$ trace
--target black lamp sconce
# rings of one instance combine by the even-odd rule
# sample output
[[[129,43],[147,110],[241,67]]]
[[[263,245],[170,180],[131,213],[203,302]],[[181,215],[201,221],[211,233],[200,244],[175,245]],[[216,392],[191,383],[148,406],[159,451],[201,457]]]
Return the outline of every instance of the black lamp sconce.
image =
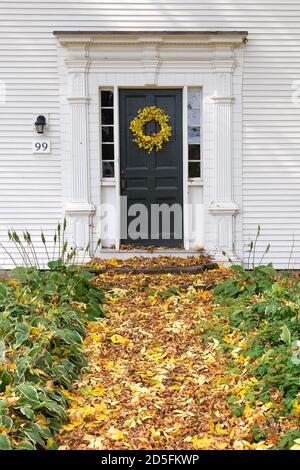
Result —
[[[46,118],[45,116],[41,115],[39,115],[36,120],[35,125],[36,130],[38,134],[42,134],[44,133],[44,129],[47,123]]]

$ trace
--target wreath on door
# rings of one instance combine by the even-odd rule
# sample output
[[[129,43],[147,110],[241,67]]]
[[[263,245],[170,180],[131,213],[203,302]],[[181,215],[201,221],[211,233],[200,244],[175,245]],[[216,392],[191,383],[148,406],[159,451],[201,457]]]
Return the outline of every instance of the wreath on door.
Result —
[[[157,151],[161,150],[164,143],[166,143],[170,140],[172,128],[169,124],[170,117],[164,112],[164,110],[156,106],[150,106],[139,110],[137,115],[130,123],[130,129],[134,136],[133,141],[137,144],[139,148],[146,150],[149,155],[154,149]],[[154,120],[159,124],[160,130],[149,135],[144,133],[144,125]]]

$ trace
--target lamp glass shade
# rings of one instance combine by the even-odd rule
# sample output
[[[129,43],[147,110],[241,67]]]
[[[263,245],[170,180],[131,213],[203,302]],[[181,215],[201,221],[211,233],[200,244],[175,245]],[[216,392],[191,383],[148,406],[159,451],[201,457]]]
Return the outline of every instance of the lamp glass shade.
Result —
[[[39,115],[41,116],[38,116],[36,121],[35,124],[36,130],[38,134],[43,134],[44,132],[44,128],[46,124],[46,120],[45,116]]]

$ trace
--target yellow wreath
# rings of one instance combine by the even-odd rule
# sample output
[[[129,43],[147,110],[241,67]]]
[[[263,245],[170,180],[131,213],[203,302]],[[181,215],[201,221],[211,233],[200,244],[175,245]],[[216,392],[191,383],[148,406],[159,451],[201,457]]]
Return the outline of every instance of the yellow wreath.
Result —
[[[163,144],[170,140],[171,132],[172,129],[168,123],[170,118],[162,109],[156,106],[150,106],[138,111],[138,115],[131,121],[130,125],[130,129],[134,136],[133,142],[137,144],[139,148],[145,149],[149,155],[155,147],[156,152],[157,151],[161,150]],[[156,121],[160,127],[160,131],[149,135],[144,134],[144,125],[153,120]]]

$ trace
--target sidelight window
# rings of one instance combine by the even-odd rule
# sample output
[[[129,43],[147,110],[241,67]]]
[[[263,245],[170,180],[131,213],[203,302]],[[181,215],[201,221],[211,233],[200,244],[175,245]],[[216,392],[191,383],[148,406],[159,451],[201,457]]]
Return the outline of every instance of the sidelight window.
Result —
[[[113,90],[107,89],[102,89],[100,96],[100,124],[101,128],[100,132],[101,150],[102,172],[102,178],[114,178],[115,174],[115,165],[114,158],[115,148],[114,150],[115,142],[114,115],[114,97]]]
[[[188,91],[188,169],[189,179],[201,178],[201,110],[201,90],[198,88],[189,88]]]

